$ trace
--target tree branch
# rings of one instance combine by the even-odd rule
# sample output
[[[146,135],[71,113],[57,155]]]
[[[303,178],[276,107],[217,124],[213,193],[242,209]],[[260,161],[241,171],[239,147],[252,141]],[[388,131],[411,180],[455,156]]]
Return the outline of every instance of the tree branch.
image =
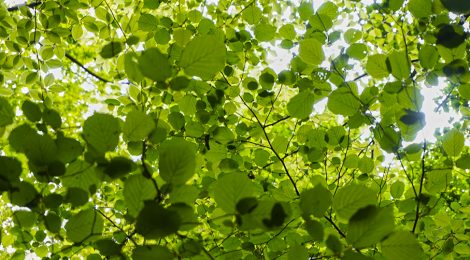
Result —
[[[134,245],[137,245],[136,241],[129,235],[119,226],[105,214],[101,211],[99,209],[95,208],[96,211],[112,224],[112,225],[125,234],[126,234],[126,238],[131,241]]]
[[[266,124],[262,127],[265,128],[276,125],[276,124],[281,122],[290,118],[290,116],[286,116],[282,118],[275,121],[271,123],[267,124]]]
[[[284,160],[274,148],[264,127],[263,126],[262,122],[261,122],[256,114],[250,106],[249,107],[241,96],[239,96],[243,103],[249,110],[253,115],[261,128],[268,143],[270,148],[275,155],[279,160],[284,168],[285,172],[293,186],[298,197],[299,195],[300,197],[300,193],[293,178],[292,177],[284,161]]]
[[[326,216],[323,217],[337,230],[337,231],[340,235],[341,237],[346,238],[346,236],[340,229],[336,224],[330,217]]]
[[[162,194],[156,181],[152,176],[152,175],[146,164],[145,159],[146,161],[146,156],[147,146],[146,141],[143,141],[142,146],[143,144],[142,150],[141,161],[143,169],[143,176],[146,178],[151,180],[157,192],[156,198],[159,203],[162,199]]]
[[[416,212],[415,219],[413,224],[412,233],[414,233],[416,229],[417,223],[419,219],[419,215],[420,202],[422,191],[423,184],[424,180],[425,170],[425,162],[426,146],[426,141],[425,139],[423,146],[423,152],[421,160],[421,174],[419,190],[418,197],[417,196]]]
[[[69,54],[70,53],[65,53],[65,57],[67,58],[74,63],[80,67],[84,70],[89,74],[96,78],[97,79],[105,83],[109,83],[112,81],[103,78],[92,71],[86,67],[80,62]]]

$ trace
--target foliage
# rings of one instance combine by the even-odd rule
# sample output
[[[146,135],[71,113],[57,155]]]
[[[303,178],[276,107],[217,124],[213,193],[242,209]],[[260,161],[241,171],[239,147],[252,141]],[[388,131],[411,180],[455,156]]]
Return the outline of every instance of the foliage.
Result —
[[[330,258],[359,259],[465,259],[470,256],[469,133],[468,126],[470,90],[469,51],[469,3],[462,0],[387,0],[369,4],[359,1],[331,0],[320,5],[302,1],[102,0],[44,0],[7,8],[3,3],[0,9],[0,133],[1,245],[0,258],[22,259],[32,255],[45,259],[127,259],[308,259]],[[436,142],[415,142],[416,134],[425,126],[426,116],[422,111],[422,89],[438,85],[446,84],[435,110],[456,111],[464,117],[450,129],[436,130]],[[281,72],[269,57],[282,50],[293,55]]]

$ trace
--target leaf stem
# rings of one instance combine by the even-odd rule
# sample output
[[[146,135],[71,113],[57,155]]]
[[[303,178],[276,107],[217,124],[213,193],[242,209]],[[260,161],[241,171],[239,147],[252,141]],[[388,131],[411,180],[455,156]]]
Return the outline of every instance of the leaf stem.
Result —
[[[67,58],[74,63],[83,69],[83,70],[97,79],[105,83],[107,83],[111,82],[111,81],[104,78],[98,75],[97,74],[86,67],[79,61],[72,56],[68,53],[66,51],[65,56]]]

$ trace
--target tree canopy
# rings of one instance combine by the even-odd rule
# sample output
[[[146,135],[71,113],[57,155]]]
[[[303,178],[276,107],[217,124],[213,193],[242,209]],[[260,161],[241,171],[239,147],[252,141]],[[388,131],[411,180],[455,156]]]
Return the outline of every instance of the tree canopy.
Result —
[[[13,6],[0,5],[0,203],[1,235],[0,258],[21,259],[34,256],[43,259],[343,259],[467,259],[470,255],[470,160],[469,125],[470,73],[469,66],[470,2],[462,0],[334,0],[328,1],[210,0],[36,0]],[[435,141],[415,141],[416,134],[427,124],[422,108],[425,88],[443,88],[435,107],[436,112],[453,111],[461,117],[449,127],[435,131]]]

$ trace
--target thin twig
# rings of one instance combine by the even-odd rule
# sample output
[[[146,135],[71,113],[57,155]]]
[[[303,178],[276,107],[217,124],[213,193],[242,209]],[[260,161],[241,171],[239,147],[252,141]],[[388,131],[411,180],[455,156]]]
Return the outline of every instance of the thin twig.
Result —
[[[145,159],[146,161],[146,156],[147,146],[146,141],[143,141],[142,145],[143,145],[142,149],[141,162],[143,169],[143,176],[146,178],[151,180],[157,192],[156,199],[160,202],[162,198],[162,194],[156,181],[152,176],[152,175],[146,164]]]
[[[243,103],[245,105],[255,118],[261,128],[270,147],[272,151],[279,160],[284,168],[285,172],[293,186],[298,197],[299,195],[300,197],[300,193],[295,182],[290,173],[284,161],[284,160],[274,148],[265,129],[263,126],[262,122],[261,122],[256,114],[253,110],[244,100],[240,95],[239,97]]]
[[[70,53],[65,53],[65,57],[67,58],[74,63],[80,67],[84,70],[89,74],[96,78],[97,79],[105,83],[108,83],[112,81],[103,78],[92,71],[86,67],[80,62],[69,54]]]
[[[100,210],[96,208],[95,207],[95,211],[96,211],[112,224],[112,225],[125,234],[126,234],[126,238],[131,241],[134,245],[137,245],[136,241],[129,235],[119,226],[105,214]]]
[[[290,118],[290,116],[286,116],[273,122],[268,124],[265,124],[263,127],[265,128],[273,126],[281,122]]]
[[[346,236],[336,224],[330,217],[326,216],[323,217],[337,230],[337,231],[340,235],[341,237],[346,238]]]

